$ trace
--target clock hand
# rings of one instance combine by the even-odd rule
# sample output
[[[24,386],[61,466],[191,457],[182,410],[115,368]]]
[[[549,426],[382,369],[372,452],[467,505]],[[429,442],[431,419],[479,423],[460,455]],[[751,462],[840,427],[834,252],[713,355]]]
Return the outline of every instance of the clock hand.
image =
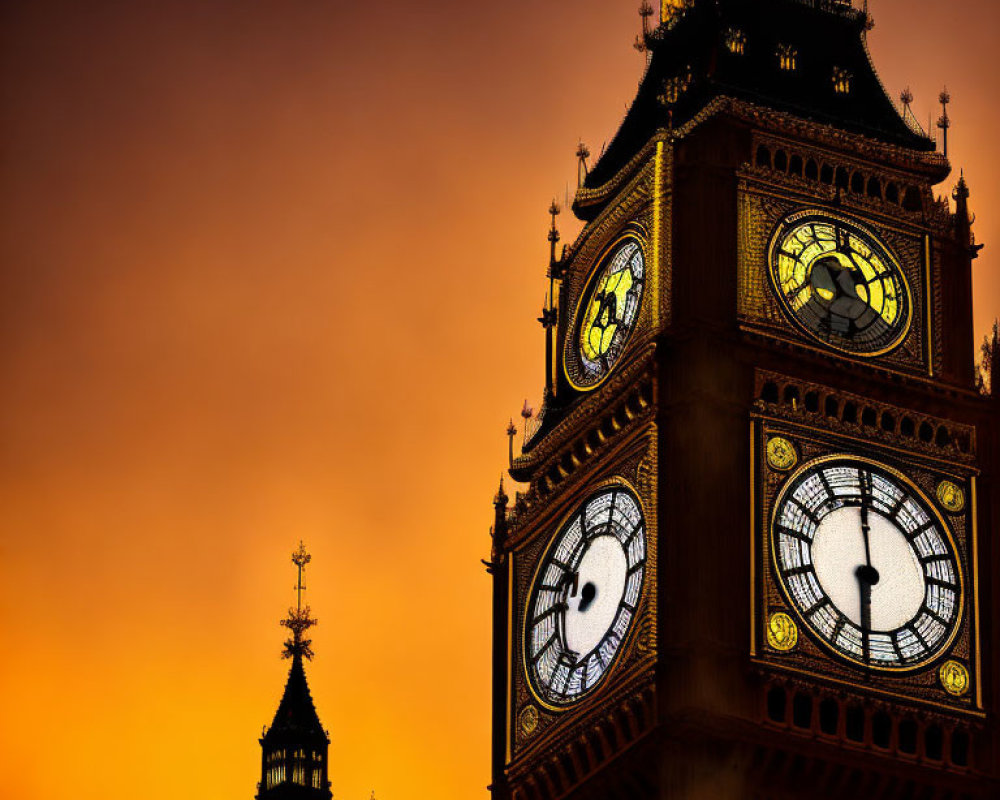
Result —
[[[860,515],[862,532],[865,550],[865,564],[858,567],[856,573],[859,583],[863,659],[866,664],[870,662],[871,604],[871,588],[879,582],[880,577],[878,572],[871,564],[869,512],[871,485],[870,487],[871,474],[862,472],[860,476],[861,504]]]
[[[872,585],[868,573],[871,568],[863,565],[857,568],[856,573],[859,582],[860,600],[862,645],[862,652],[864,663],[868,664],[870,659],[871,601],[871,589]]]
[[[861,510],[860,508],[861,526],[864,540],[865,552],[866,566],[871,567],[870,541],[869,506],[869,487],[870,473],[861,472],[860,478]]]

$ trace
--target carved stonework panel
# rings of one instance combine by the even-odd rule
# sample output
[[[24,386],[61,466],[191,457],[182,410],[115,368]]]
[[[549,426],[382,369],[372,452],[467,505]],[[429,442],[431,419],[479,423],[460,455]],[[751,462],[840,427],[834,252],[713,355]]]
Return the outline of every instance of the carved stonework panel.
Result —
[[[933,200],[927,176],[861,160],[850,154],[829,149],[807,140],[795,140],[761,134],[753,138],[751,160],[742,172],[743,176],[763,184],[810,198],[819,198],[831,204],[838,203],[845,208],[857,209],[868,215],[885,218],[890,223],[903,223],[921,229],[928,224],[934,234],[946,234],[950,228],[950,214]]]
[[[968,425],[905,409],[864,396],[766,370],[757,370],[755,376],[755,409],[763,415],[778,417],[813,429],[824,430],[857,441],[901,450],[973,469],[976,463],[977,441],[975,427]]]
[[[753,513],[755,597],[752,658],[774,674],[798,675],[804,682],[833,683],[898,703],[916,703],[934,710],[978,714],[983,710],[979,666],[975,509],[976,475],[971,467],[835,433],[772,404],[750,422],[756,485]],[[898,419],[907,415],[905,409],[893,409]]]

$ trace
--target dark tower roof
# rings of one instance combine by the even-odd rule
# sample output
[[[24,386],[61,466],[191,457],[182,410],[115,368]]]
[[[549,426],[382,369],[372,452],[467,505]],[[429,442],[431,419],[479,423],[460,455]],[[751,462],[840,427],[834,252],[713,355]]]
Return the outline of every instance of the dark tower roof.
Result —
[[[621,169],[660,129],[680,126],[692,119],[716,97],[730,97],[917,151],[933,151],[935,143],[904,121],[889,98],[871,62],[865,38],[869,17],[840,0],[694,0],[693,5],[665,24],[649,37],[651,60],[636,97],[616,136],[586,179],[586,187],[599,187]],[[850,78],[850,90],[839,94],[834,87],[834,70],[840,70]],[[778,53],[781,48],[795,52],[795,69],[782,69]],[[738,53],[729,48],[734,36],[743,41]]]
[[[294,654],[292,663],[282,697],[271,725],[263,736],[262,742],[267,746],[274,744],[305,744],[318,741],[329,745],[329,740],[320,722],[308,685],[301,654]]]

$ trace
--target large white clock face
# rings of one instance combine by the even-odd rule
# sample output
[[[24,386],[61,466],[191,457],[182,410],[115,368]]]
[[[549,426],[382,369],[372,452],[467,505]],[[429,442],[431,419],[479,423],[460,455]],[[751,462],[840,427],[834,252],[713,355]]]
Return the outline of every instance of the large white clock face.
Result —
[[[789,599],[812,632],[839,655],[867,667],[892,670],[914,668],[936,657],[951,643],[960,620],[962,605],[960,565],[949,530],[917,488],[897,471],[868,460],[846,455],[823,458],[804,466],[786,485],[775,507],[772,529],[772,548],[780,580]]]
[[[642,590],[646,555],[645,530],[641,508],[635,495],[621,484],[606,487],[584,502],[556,535],[538,569],[527,609],[525,632],[525,652],[528,675],[533,689],[543,703],[554,707],[569,705],[594,689],[604,680],[634,622]]]

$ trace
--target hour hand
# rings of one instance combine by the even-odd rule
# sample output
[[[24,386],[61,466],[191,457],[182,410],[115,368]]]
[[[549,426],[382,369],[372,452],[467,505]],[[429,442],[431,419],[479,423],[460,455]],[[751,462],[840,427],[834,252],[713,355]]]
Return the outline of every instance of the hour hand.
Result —
[[[860,601],[860,610],[863,658],[866,664],[870,659],[871,608],[871,588],[877,584],[880,578],[877,570],[869,564],[864,564],[857,567],[855,573],[859,583]]]
[[[563,591],[563,605],[568,607],[566,601],[576,596],[578,591],[579,574],[576,572],[565,574],[561,580],[561,587]]]

